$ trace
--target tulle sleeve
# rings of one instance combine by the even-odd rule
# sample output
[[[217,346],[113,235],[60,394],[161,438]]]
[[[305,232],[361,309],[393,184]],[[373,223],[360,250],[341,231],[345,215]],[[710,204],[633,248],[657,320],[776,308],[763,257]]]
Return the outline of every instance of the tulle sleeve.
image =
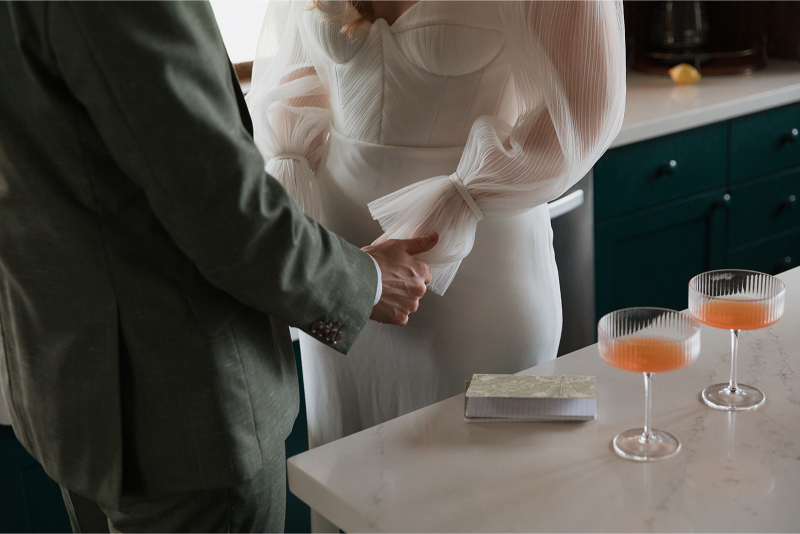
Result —
[[[453,175],[435,177],[414,184],[370,203],[370,211],[390,238],[404,238],[436,231],[440,234],[439,245],[419,257],[429,264],[434,275],[430,290],[443,295],[453,279],[462,260],[472,249],[477,224],[482,218],[514,215],[555,199],[587,173],[611,143],[621,127],[625,98],[625,69],[624,26],[621,1],[580,1],[500,2],[517,95],[518,119],[513,126],[493,117],[480,117],[473,125],[457,170]]]
[[[305,213],[319,219],[320,198],[314,175],[320,161],[327,137],[330,118],[330,100],[326,76],[322,64],[304,44],[305,39],[301,22],[303,3],[271,0],[260,37],[254,62],[251,88],[246,98],[253,122],[255,142],[266,162],[266,171],[282,183],[287,192],[300,203]]]

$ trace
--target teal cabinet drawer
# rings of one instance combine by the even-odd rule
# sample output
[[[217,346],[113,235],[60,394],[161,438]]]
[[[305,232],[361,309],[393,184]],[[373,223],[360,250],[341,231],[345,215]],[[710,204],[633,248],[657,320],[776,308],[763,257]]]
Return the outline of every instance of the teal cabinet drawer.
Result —
[[[800,165],[800,102],[731,120],[731,178],[733,182],[770,173]]]
[[[726,185],[726,166],[727,126],[725,122],[707,126],[610,150],[597,163],[594,170],[595,186],[595,216],[597,221],[716,188]]]
[[[797,200],[800,196],[800,171],[796,170],[782,173],[742,185],[733,186],[731,194],[731,207],[730,246],[735,247],[759,240],[800,226],[800,205]]]
[[[616,309],[635,306],[657,306],[681,310],[687,307],[687,285],[692,276],[702,272],[724,267],[725,239],[728,214],[724,199],[725,189],[719,189],[714,192],[675,202],[640,213],[622,217],[597,225],[595,231],[596,285],[597,318]]]
[[[800,265],[800,228],[757,243],[731,250],[728,254],[728,263],[731,268],[747,269],[772,274],[776,274]]]

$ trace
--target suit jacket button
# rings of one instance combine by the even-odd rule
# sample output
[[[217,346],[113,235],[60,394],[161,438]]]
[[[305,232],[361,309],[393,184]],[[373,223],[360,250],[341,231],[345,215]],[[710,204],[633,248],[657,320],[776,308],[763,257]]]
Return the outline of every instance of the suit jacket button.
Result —
[[[331,330],[328,326],[323,326],[320,332],[320,337],[325,338],[328,336]]]
[[[338,343],[343,338],[343,334],[341,332],[337,332],[334,341],[334,343]]]
[[[311,325],[311,329],[312,333],[317,333],[322,329],[324,325],[321,321],[317,321]]]

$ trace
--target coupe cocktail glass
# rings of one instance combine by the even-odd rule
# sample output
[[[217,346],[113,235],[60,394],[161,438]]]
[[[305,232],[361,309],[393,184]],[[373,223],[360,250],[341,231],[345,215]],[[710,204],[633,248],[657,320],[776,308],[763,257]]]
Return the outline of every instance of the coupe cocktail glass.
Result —
[[[645,418],[644,427],[625,431],[615,437],[613,443],[615,451],[623,458],[640,461],[652,461],[671,457],[680,450],[680,442],[675,436],[664,431],[652,429],[650,425],[651,401],[651,383],[653,373],[678,370],[695,362],[700,352],[700,324],[688,314],[661,308],[642,308],[621,309],[604,316],[598,323],[599,350],[602,359],[611,366],[628,371],[643,373],[645,388]]]
[[[766,274],[743,270],[718,270],[697,275],[689,282],[689,309],[693,316],[706,325],[730,330],[732,342],[731,373],[729,382],[711,385],[703,390],[702,399],[710,407],[721,410],[736,411],[756,409],[764,403],[766,395],[757,388],[737,383],[737,357],[740,332],[768,327],[778,321],[783,314],[785,301],[785,285],[781,280]]]

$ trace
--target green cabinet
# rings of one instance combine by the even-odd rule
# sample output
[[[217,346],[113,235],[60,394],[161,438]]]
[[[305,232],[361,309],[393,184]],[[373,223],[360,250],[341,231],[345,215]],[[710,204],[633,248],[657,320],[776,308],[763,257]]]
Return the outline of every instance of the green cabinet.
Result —
[[[727,163],[725,155],[727,141],[727,124],[719,123],[687,131],[641,142],[608,151],[597,163],[594,170],[595,178],[603,183],[595,184],[595,216],[598,221],[638,209],[653,206],[726,185]]]
[[[729,250],[727,262],[729,267],[757,271],[772,274],[776,274],[800,265],[800,228],[785,233],[770,237],[748,245]]]
[[[619,308],[650,305],[679,309],[687,308],[687,285],[692,276],[704,271],[728,267],[748,269],[774,274],[800,264],[800,131],[800,102],[718,123],[609,150],[595,165],[595,233],[596,311],[598,317]]]
[[[729,243],[726,259],[726,266],[775,274],[800,265],[800,212],[798,201],[800,190],[800,103],[798,103],[731,120],[731,219]]]
[[[723,267],[724,261],[725,239],[729,213],[727,206],[725,189],[721,188],[709,193],[670,203],[598,224],[595,229],[597,317],[617,309],[636,306],[655,306],[676,309],[687,308],[687,281],[696,273]]]
[[[763,239],[767,236],[776,235],[800,227],[800,206],[797,201],[800,196],[800,170],[794,169],[735,185],[731,188],[732,204],[731,247],[737,247]]]
[[[731,120],[731,150],[730,154],[731,168],[731,178],[733,182],[758,176],[800,165],[800,102]]]
[[[15,437],[11,427],[0,425],[0,532],[72,532],[69,519],[58,485],[48,477],[41,465],[26,451]]]

